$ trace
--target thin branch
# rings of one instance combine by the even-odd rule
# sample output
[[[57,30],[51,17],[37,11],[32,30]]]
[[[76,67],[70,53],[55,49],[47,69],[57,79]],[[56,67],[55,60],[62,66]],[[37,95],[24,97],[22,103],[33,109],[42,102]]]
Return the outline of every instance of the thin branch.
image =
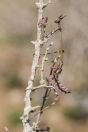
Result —
[[[42,32],[41,31],[42,27],[37,24],[37,40],[35,42],[35,54],[33,60],[31,71],[31,75],[29,81],[28,82],[28,86],[26,90],[25,99],[24,98],[25,103],[24,112],[22,117],[23,127],[24,127],[23,132],[34,132],[33,128],[32,127],[29,123],[29,113],[30,113],[32,109],[31,102],[31,94],[33,86],[33,84],[36,72],[36,68],[38,64],[40,56],[40,46],[41,42],[40,44],[41,40],[41,36]],[[38,23],[39,23],[43,16],[43,9],[42,8],[43,4],[43,0],[39,0],[39,6],[37,6],[38,8]]]
[[[44,84],[45,83],[44,76],[44,70],[45,62],[48,61],[47,55],[50,48],[53,44],[53,42],[51,42],[48,47],[47,47],[44,55],[42,59],[41,70],[41,77],[40,84]]]
[[[34,87],[33,87],[32,91],[33,91],[43,88],[47,88],[51,89],[52,88],[53,90],[53,86],[51,86],[44,84],[45,85],[41,85]]]
[[[53,99],[55,100],[49,105],[42,109],[41,112],[42,113],[46,110],[50,108],[52,106],[56,105],[58,102],[60,98],[61,97],[57,96]],[[40,110],[35,114],[34,115],[30,120],[32,120],[37,116],[38,116],[39,113],[40,115]],[[38,119],[38,124],[40,122]],[[40,117],[39,116],[39,118],[40,118]]]
[[[48,34],[46,36],[46,28],[48,20],[48,17],[43,16],[43,12],[45,8],[46,8],[49,3],[51,3],[51,0],[48,0],[48,2],[44,3],[44,0],[37,0],[39,1],[35,3],[37,7],[38,11],[37,31],[37,37],[36,41],[31,41],[33,45],[34,43],[35,48],[35,52],[33,55],[33,61],[31,69],[31,73],[30,78],[28,82],[28,85],[25,91],[26,91],[25,97],[24,100],[25,103],[23,115],[21,119],[22,119],[23,125],[23,132],[38,132],[47,131],[47,132],[51,129],[40,129],[39,126],[40,119],[42,112],[53,105],[54,105],[58,102],[59,98],[59,95],[57,90],[59,89],[63,92],[66,93],[70,93],[69,89],[62,85],[59,80],[59,75],[61,74],[63,65],[63,56],[64,50],[63,48],[62,33],[61,23],[62,19],[66,16],[61,15],[54,21],[57,25],[58,27],[52,31]],[[50,43],[46,49],[44,54],[41,54],[41,49],[42,49],[44,44],[47,43],[49,43],[49,41],[52,35],[53,35],[58,31],[60,31],[61,35],[61,45],[60,50],[55,51],[51,53],[50,51],[49,53],[50,48],[53,44],[53,42]],[[32,92],[36,91],[34,90],[43,89],[41,88],[45,88],[45,92],[41,106],[32,106]],[[55,58],[52,63],[53,63],[50,69],[50,73],[48,78],[45,79],[44,76],[45,62],[48,61],[47,55],[51,54],[54,53],[59,53],[58,57]],[[40,80],[40,85],[34,87],[34,83],[36,74],[37,68],[39,68],[41,77]],[[51,104],[46,107],[45,108],[45,104],[49,97],[52,90],[54,93],[54,98]],[[31,113],[33,113],[35,118],[35,112],[36,114],[37,115],[35,121],[31,123],[30,122],[33,117],[31,119]],[[41,65],[40,62],[40,57],[42,56]],[[58,89],[55,88],[57,87]]]
[[[61,31],[61,29],[59,28],[57,28],[55,29],[45,36],[46,37],[44,38],[49,40],[52,35],[54,35],[57,31]]]

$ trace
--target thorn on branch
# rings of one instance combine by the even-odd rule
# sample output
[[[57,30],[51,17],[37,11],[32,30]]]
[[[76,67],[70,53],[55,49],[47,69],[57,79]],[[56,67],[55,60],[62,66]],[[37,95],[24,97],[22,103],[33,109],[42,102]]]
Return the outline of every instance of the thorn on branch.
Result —
[[[43,9],[47,7],[49,3],[50,5],[51,1],[52,0],[48,0],[48,2],[46,3],[37,2],[35,3],[38,9]]]
[[[43,4],[39,2],[37,2],[35,3],[38,9],[43,9]]]
[[[49,3],[50,5],[51,1],[52,0],[48,0],[48,2],[44,4],[43,5],[43,9],[47,7]]]

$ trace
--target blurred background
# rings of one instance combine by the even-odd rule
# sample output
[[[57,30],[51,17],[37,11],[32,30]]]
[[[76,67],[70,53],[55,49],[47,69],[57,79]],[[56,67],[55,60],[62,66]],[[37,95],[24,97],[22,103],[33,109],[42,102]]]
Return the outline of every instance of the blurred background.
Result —
[[[47,30],[48,34],[55,26],[54,21],[61,13],[67,16],[63,21],[62,28],[63,26],[63,38],[65,50],[64,65],[63,72],[60,78],[64,85],[71,89],[72,93],[68,95],[62,95],[59,102],[55,106],[50,108],[46,110],[42,117],[41,122],[41,126],[50,126],[53,132],[88,132],[88,69],[88,39],[88,0],[52,0],[52,4],[49,5],[45,11],[45,15],[49,17],[49,20]],[[34,46],[29,42],[36,39],[36,32],[37,14],[37,10],[35,4],[35,0],[0,0],[0,132],[5,132],[4,128],[8,126],[9,132],[22,132],[22,124],[19,118],[22,115],[24,103],[25,88],[27,87],[27,82],[29,78],[31,67],[34,50]],[[53,48],[58,48],[59,43],[60,45],[59,33],[55,33],[57,34],[51,38],[56,46]],[[38,95],[42,92],[35,93],[34,100],[33,99],[34,104],[41,103]],[[35,83],[38,84],[38,76]],[[51,58],[52,60],[53,56],[52,54]],[[47,68],[46,71],[47,74]]]

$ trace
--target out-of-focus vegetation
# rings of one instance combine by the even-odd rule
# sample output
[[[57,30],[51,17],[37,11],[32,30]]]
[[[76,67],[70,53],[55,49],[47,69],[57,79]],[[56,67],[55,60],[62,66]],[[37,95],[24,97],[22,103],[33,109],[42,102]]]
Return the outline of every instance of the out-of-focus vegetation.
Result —
[[[79,121],[83,121],[82,122],[88,119],[88,112],[84,111],[86,110],[84,109],[80,106],[76,106],[74,107],[69,109],[65,109],[64,112],[65,116],[70,119],[76,123]]]
[[[45,14],[49,17],[49,23],[47,28],[47,32],[49,32],[55,27],[54,20],[62,13],[67,16],[64,20],[62,24],[63,30],[63,37],[65,52],[63,74],[62,72],[61,80],[67,87],[71,88],[72,92],[70,95],[66,95],[61,97],[61,99],[56,106],[48,110],[43,114],[42,119],[41,127],[44,126],[50,126],[53,132],[75,132],[88,132],[88,74],[88,18],[87,16],[88,12],[88,0],[53,0],[52,4],[45,10]],[[20,124],[20,120],[19,118],[22,113],[23,109],[23,101],[25,90],[30,73],[32,60],[34,51],[34,46],[29,42],[36,39],[36,31],[37,15],[37,11],[33,0],[14,0],[16,1],[8,0],[0,0],[0,131],[4,131],[3,129],[6,125],[9,129],[9,131],[16,132],[22,132],[22,126],[18,124]],[[37,93],[35,93],[34,96],[33,104],[40,103],[43,95],[44,90]],[[59,46],[60,41],[59,36],[59,32],[51,39],[54,41],[56,50]],[[47,63],[45,74],[46,76],[48,73],[48,65]],[[37,85],[39,78],[39,74],[35,82]],[[47,102],[51,104],[52,98]],[[54,57],[52,56],[54,55],[50,56],[50,60]],[[21,111],[18,110],[21,109]]]
[[[21,79],[16,75],[18,74],[9,74],[6,78],[6,85],[9,87],[13,88],[16,87],[14,88],[19,87],[17,88],[22,87],[22,83]]]
[[[13,109],[13,111],[9,112],[9,114],[7,118],[8,122],[9,124],[10,122],[10,124],[15,126],[16,125],[21,125],[22,123],[21,119],[20,118],[22,114],[22,111],[17,110]]]

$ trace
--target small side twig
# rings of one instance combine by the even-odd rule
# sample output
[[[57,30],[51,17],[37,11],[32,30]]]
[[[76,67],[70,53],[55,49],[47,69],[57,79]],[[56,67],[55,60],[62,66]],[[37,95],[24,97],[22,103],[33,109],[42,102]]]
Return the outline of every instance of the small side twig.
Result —
[[[44,66],[46,61],[48,61],[47,55],[50,48],[53,44],[52,42],[51,42],[48,47],[47,47],[44,55],[42,59],[41,70],[41,77],[40,84],[44,84],[45,83],[44,76]]]

